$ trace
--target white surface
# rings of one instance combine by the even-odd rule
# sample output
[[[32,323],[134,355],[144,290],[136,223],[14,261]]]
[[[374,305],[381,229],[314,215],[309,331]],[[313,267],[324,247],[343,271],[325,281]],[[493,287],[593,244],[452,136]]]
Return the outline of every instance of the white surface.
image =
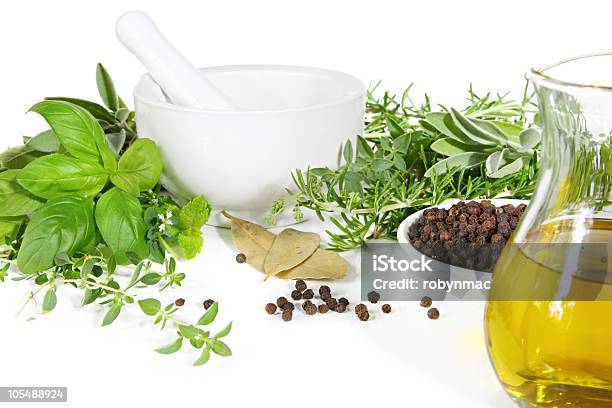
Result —
[[[126,48],[135,55],[173,103],[194,108],[209,109],[236,109],[235,105],[225,94],[221,92],[180,53],[167,39],[148,15],[141,11],[132,11],[122,15],[116,22],[116,36]]]
[[[260,275],[230,261],[235,253],[218,236],[227,231],[207,229],[205,253],[197,260],[180,267],[189,273],[184,289],[165,294],[168,299],[186,295],[191,305],[184,311],[197,316],[199,309],[192,304],[209,296],[221,299],[220,323],[233,318],[236,327],[228,340],[236,356],[226,360],[212,359],[208,367],[193,369],[188,367],[195,355],[159,356],[150,350],[164,341],[155,330],[124,314],[114,327],[98,328],[101,313],[78,309],[78,298],[63,293],[56,312],[27,323],[31,309],[18,319],[12,315],[27,292],[24,284],[0,284],[0,322],[2,330],[0,385],[69,385],[71,407],[146,406],[260,406],[265,407],[319,405],[355,407],[371,406],[486,407],[512,407],[493,377],[482,340],[482,304],[440,305],[442,319],[431,323],[418,305],[394,305],[394,313],[364,324],[349,316],[326,315],[285,323],[262,313],[263,304],[288,288],[283,282],[260,284]],[[351,73],[366,81],[384,79],[387,87],[398,90],[415,81],[415,99],[426,90],[436,103],[462,104],[469,82],[478,90],[522,92],[523,74],[532,66],[542,66],[569,56],[612,48],[609,32],[610,4],[598,1],[517,1],[502,6],[485,0],[420,2],[345,0],[312,0],[304,4],[279,0],[235,0],[213,1],[108,0],[103,2],[33,0],[26,2],[2,2],[0,36],[4,38],[0,68],[1,109],[0,146],[18,143],[21,136],[42,129],[41,119],[23,112],[44,96],[65,95],[97,100],[94,77],[96,62],[101,61],[109,69],[123,98],[127,100],[143,69],[115,38],[112,24],[123,11],[144,8],[195,65],[270,63],[319,66]],[[354,270],[351,281],[333,286],[353,299],[359,292]]]
[[[338,166],[343,144],[350,138],[362,133],[363,126],[365,85],[358,78],[340,72],[313,68],[271,65],[240,65],[209,68],[202,70],[214,85],[240,104],[246,110],[234,111],[200,110],[187,108],[167,103],[161,96],[159,88],[148,75],[144,75],[135,90],[136,119],[139,135],[151,138],[157,142],[164,162],[165,186],[176,195],[186,197],[202,194],[206,196],[215,210],[227,210],[241,217],[247,211],[250,219],[262,223],[273,200],[286,195],[285,189],[291,181],[290,173],[297,168]],[[210,221],[216,225],[228,223],[224,217],[215,217]]]

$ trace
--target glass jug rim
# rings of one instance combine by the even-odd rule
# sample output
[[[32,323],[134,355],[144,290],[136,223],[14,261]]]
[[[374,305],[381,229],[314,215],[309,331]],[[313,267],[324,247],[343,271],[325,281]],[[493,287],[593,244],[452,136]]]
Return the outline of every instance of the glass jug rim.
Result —
[[[542,82],[554,87],[567,87],[607,91],[612,91],[612,77],[609,85],[605,85],[579,81],[565,80],[545,72],[563,65],[588,59],[600,57],[612,57],[612,52],[603,52],[601,53],[592,53],[571,57],[545,66],[541,68],[531,67],[529,71],[526,75],[526,79],[530,80],[537,83]]]

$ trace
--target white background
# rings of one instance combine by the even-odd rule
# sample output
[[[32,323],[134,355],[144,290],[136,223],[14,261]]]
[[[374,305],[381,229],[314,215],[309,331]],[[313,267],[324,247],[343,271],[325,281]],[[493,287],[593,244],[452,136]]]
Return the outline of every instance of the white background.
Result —
[[[417,304],[397,304],[389,317],[376,312],[374,320],[362,324],[351,314],[306,317],[298,313],[290,324],[264,314],[263,304],[290,290],[290,284],[279,282],[260,283],[262,277],[245,266],[235,265],[227,231],[206,229],[206,248],[201,258],[180,266],[188,273],[185,288],[162,294],[168,301],[180,296],[187,299],[184,316],[198,317],[201,301],[210,296],[221,301],[220,323],[233,319],[235,327],[228,341],[235,355],[229,359],[212,358],[207,367],[191,368],[192,352],[161,356],[151,350],[169,339],[169,333],[159,334],[136,313],[123,313],[113,327],[98,328],[102,315],[96,305],[80,311],[79,300],[71,290],[61,290],[58,309],[46,317],[38,314],[36,307],[28,307],[19,318],[13,315],[29,289],[22,283],[9,282],[0,286],[0,386],[69,386],[69,406],[205,406],[361,406],[512,407],[495,379],[484,348],[481,304],[440,304],[441,320],[430,322]],[[524,73],[530,66],[549,63],[569,56],[612,49],[608,8],[604,2],[518,1],[501,3],[488,1],[284,1],[66,1],[50,1],[4,2],[0,9],[1,62],[0,67],[0,148],[19,142],[21,136],[41,129],[42,123],[32,115],[23,115],[27,108],[44,97],[61,95],[96,99],[95,62],[102,61],[114,77],[117,88],[126,101],[142,69],[114,38],[114,21],[124,10],[139,9],[147,10],[168,36],[197,66],[249,63],[275,63],[317,66],[346,71],[367,81],[383,79],[387,87],[398,90],[415,81],[415,97],[427,90],[436,103],[460,104],[470,82],[479,90],[512,91],[520,97]],[[355,267],[346,282],[334,285],[339,294],[356,300],[360,289]],[[322,225],[311,221],[300,228],[322,232]],[[355,264],[356,254],[346,256]]]

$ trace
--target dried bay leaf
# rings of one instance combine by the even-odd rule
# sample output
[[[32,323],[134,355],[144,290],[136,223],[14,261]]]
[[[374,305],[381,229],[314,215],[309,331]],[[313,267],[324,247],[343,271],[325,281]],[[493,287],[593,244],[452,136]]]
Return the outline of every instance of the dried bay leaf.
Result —
[[[246,262],[251,266],[260,272],[264,272],[264,262],[274,242],[276,235],[270,232],[261,226],[232,216],[223,210],[223,215],[231,221],[232,227],[232,239],[237,249],[246,256]]]
[[[287,228],[280,233],[275,239],[264,263],[264,270],[267,276],[266,279],[279,273],[294,268],[303,262],[313,254],[320,247],[320,236],[315,233],[299,231],[291,228]]]
[[[278,273],[276,277],[283,279],[340,279],[345,277],[347,273],[347,266],[345,260],[337,253],[319,248],[307,259],[299,265],[289,270]]]

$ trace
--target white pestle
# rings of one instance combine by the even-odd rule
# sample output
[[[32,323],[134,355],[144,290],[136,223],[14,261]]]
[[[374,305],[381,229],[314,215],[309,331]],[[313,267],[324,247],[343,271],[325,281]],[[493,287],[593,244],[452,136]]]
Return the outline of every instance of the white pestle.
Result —
[[[149,16],[141,11],[131,11],[122,15],[116,22],[116,34],[121,43],[132,53],[136,56],[168,97],[172,103],[193,108],[220,110],[237,110],[236,105],[199,71],[167,40]]]

